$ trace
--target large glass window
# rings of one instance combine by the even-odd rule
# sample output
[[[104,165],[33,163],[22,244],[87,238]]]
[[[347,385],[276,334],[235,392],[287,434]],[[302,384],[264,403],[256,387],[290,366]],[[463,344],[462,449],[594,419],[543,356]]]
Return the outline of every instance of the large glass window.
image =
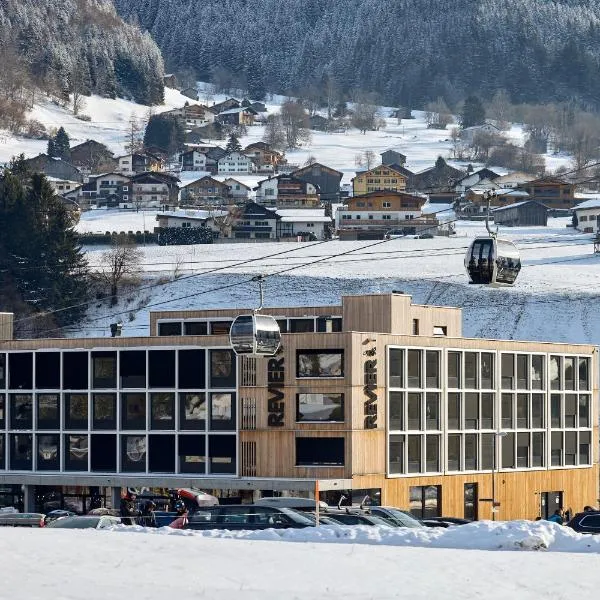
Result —
[[[422,430],[421,417],[422,394],[411,392],[407,394],[408,401],[407,402],[407,408],[408,430]]]
[[[575,390],[575,377],[576,373],[575,358],[573,357],[564,357],[564,390]]]
[[[465,395],[465,429],[479,429],[479,393],[467,392]]]
[[[516,427],[519,429],[525,429],[529,427],[529,395],[525,393],[518,393],[516,399]]]
[[[154,430],[173,430],[175,427],[175,396],[174,392],[155,392],[150,394],[150,427]]]
[[[459,389],[461,386],[461,352],[454,352],[450,351],[452,352],[448,352],[448,388]]]
[[[88,428],[88,394],[82,394],[72,393],[70,394],[65,394],[65,429],[72,430]]]
[[[579,464],[586,465],[591,463],[591,432],[579,432]]]
[[[236,473],[236,437],[227,435],[209,435],[209,454],[210,460],[209,471],[213,474],[232,474]],[[339,460],[339,452],[341,451],[342,465],[343,463],[343,438],[339,438],[342,442],[337,442],[338,448],[335,456],[335,460]]]
[[[404,387],[403,379],[404,351],[401,349],[390,349],[389,358],[390,356],[389,375],[389,385],[392,387]]]
[[[427,435],[425,444],[426,448],[426,460],[425,462],[426,472],[440,472],[440,436],[436,435]]]
[[[206,473],[206,439],[205,435],[195,435],[178,435],[178,442],[179,471],[183,473]]]
[[[422,471],[421,464],[421,436],[415,435],[409,435],[407,438],[408,462],[408,473],[419,473]]]
[[[297,355],[297,378],[338,377],[344,377],[344,354],[343,350],[298,350]]]
[[[431,430],[436,430],[440,429],[440,397],[438,393],[432,392],[427,392],[426,396],[425,417],[426,421],[426,429]]]
[[[541,432],[532,433],[532,467],[540,467],[545,465],[545,455],[544,440],[545,434]]]
[[[32,394],[10,394],[10,429],[16,429],[25,430],[33,428],[33,421],[32,417],[33,413],[33,398]]]
[[[121,428],[128,430],[146,430],[146,397],[145,393],[123,393],[121,396]]]
[[[296,419],[299,423],[301,421],[316,422],[344,422],[344,395],[337,393],[306,393],[297,395],[297,402]],[[392,391],[391,396],[395,395]]]
[[[60,470],[60,438],[59,434],[45,434],[36,436],[37,446],[37,470],[45,470],[56,471]]]
[[[568,431],[564,433],[564,464],[570,466],[575,465],[577,461],[577,432],[573,431]]]
[[[178,357],[178,385],[180,389],[202,389],[206,387],[205,356],[205,350],[200,350],[191,349],[189,350],[179,350]]]
[[[37,394],[37,428],[41,430],[56,430],[60,429],[60,419],[59,394]]]
[[[12,434],[9,436],[10,444],[9,451],[10,469],[15,471],[22,470],[32,470],[33,438],[31,434]]]
[[[477,444],[477,434],[466,434],[465,437],[464,464],[464,470],[476,470],[477,468],[478,451]]]
[[[61,388],[60,352],[37,352],[35,358],[35,374],[36,388],[40,389],[57,390]]]
[[[93,429],[98,430],[107,429],[116,430],[116,394],[106,393],[96,393],[92,395],[93,411],[93,415],[92,419],[93,425]]]
[[[232,321],[211,321],[210,324],[210,331],[211,335],[229,335],[230,330]]]
[[[0,389],[4,388],[6,385],[6,356],[4,353],[0,353]]]
[[[322,438],[308,437],[296,437],[296,466],[344,466],[344,455],[345,439],[342,437]]]
[[[562,361],[561,357],[557,356],[550,356],[549,366],[550,386],[552,390],[560,390],[561,388],[562,377],[561,375]]]
[[[501,379],[502,389],[515,389],[514,380],[514,354],[501,354]]]
[[[516,453],[517,465],[516,463],[517,468],[527,468],[530,466],[529,461],[529,454],[530,450],[529,446],[530,440],[530,433],[517,433],[517,448]]]
[[[425,354],[426,358],[426,388],[440,388],[439,365],[439,359],[440,353],[437,351],[431,351],[427,350]]]
[[[91,471],[98,472],[114,473],[117,469],[117,453],[116,434],[91,434]]]
[[[146,454],[147,450],[146,443],[146,435],[121,435],[121,471],[126,472],[146,472]]]
[[[403,413],[404,409],[404,392],[389,392],[389,426],[390,430],[404,430],[404,425]]]
[[[560,428],[562,423],[562,396],[559,394],[551,394],[551,404],[550,408],[551,412],[551,428]]]
[[[490,470],[494,468],[495,464],[495,459],[494,454],[496,434],[481,434],[481,461],[480,468],[484,470]]]
[[[220,393],[211,393],[210,429],[214,431],[223,430],[235,430],[236,417],[235,412],[235,393]]]
[[[88,352],[63,352],[63,389],[68,390],[83,390],[88,389],[89,385],[88,374]]]
[[[494,355],[490,353],[481,353],[480,357],[481,367],[481,389],[492,389],[495,387],[494,382]]]
[[[477,372],[478,369],[477,364],[477,353],[471,352],[465,352],[465,389],[478,389]]]
[[[391,435],[389,439],[389,470],[390,474],[400,474],[404,473],[405,436],[401,435]]]
[[[6,424],[6,397],[4,394],[0,393],[0,429],[4,429]],[[0,454],[1,456],[1,451]]]
[[[514,427],[513,422],[513,395],[509,394],[503,393],[501,397],[501,420],[502,428],[512,429]]]
[[[151,350],[148,352],[149,374],[149,387],[154,388],[171,388],[175,387],[175,350]]]
[[[461,397],[461,393],[448,393],[447,398],[448,396],[447,419],[448,427],[450,430],[454,430],[461,429],[460,420]]]
[[[545,388],[544,383],[544,356],[538,355],[532,355],[531,360],[532,365],[531,370],[531,388],[534,390],[541,390]]]
[[[410,511],[412,515],[419,519],[431,517],[437,517],[441,515],[442,503],[441,490],[441,486],[411,486],[409,489],[409,499]]]
[[[120,366],[120,379],[122,388],[146,388],[146,351],[121,351],[119,360]]]
[[[578,372],[579,384],[579,390],[585,391],[589,390],[589,358],[579,358],[579,368]]]
[[[17,352],[8,354],[8,374],[9,372],[8,385],[9,389],[17,390],[19,389],[28,390],[33,388],[33,353],[29,352]]]
[[[565,394],[564,402],[565,406],[564,427],[567,428],[575,428],[577,425],[577,414],[578,398],[576,394]]]
[[[579,427],[590,427],[589,413],[590,397],[587,395],[579,395]]]
[[[182,322],[158,322],[158,336],[182,336]]]
[[[448,434],[448,454],[447,458],[448,462],[448,471],[461,471],[461,434]]]
[[[562,466],[563,462],[562,452],[563,450],[563,433],[559,431],[557,432],[551,432],[551,466]]]
[[[189,336],[193,335],[198,336],[208,335],[208,326],[207,322],[203,321],[185,321],[184,324],[184,335]]]
[[[407,387],[412,388],[422,388],[421,373],[421,350],[407,350]]]
[[[207,417],[206,394],[203,392],[188,392],[179,394],[180,429],[185,430],[206,430]]]
[[[501,439],[501,460],[502,468],[508,468],[510,469],[515,468],[515,433],[508,433],[499,439]]]
[[[314,332],[315,328],[314,319],[289,319],[289,333],[297,333]]]
[[[91,353],[92,367],[92,386],[96,389],[113,389],[117,387],[117,353],[109,351],[99,351]]]
[[[517,378],[517,389],[528,389],[528,361],[529,359],[528,355],[516,354]]]
[[[152,473],[175,473],[175,435],[162,435],[152,434],[148,436],[148,471]]]
[[[495,394],[491,393],[481,393],[481,421],[480,425],[482,429],[494,429],[494,402]]]
[[[64,469],[67,471],[88,471],[88,436],[83,434],[69,434],[63,436],[64,444]]]
[[[216,388],[236,388],[236,359],[233,351],[227,350],[210,350],[211,387]]]

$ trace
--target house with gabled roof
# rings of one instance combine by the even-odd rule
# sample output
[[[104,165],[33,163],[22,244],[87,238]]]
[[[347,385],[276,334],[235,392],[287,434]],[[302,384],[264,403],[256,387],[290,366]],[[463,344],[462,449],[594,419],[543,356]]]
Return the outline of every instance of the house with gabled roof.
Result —
[[[334,203],[339,202],[340,196],[340,185],[343,173],[320,163],[316,162],[296,170],[292,174],[293,177],[312,184],[319,189],[321,202]]]
[[[230,200],[230,191],[228,185],[223,182],[217,180],[207,175],[193,181],[180,186],[180,200],[181,204],[189,206],[198,206],[222,204],[227,204]]]
[[[356,176],[352,179],[353,189],[353,195],[361,195],[371,192],[383,190],[402,191],[406,189],[407,181],[407,177],[395,168],[385,165],[379,165],[371,169],[364,171],[357,172]]]
[[[570,209],[574,207],[576,203],[575,192],[575,185],[562,178],[555,176],[548,176],[536,179],[520,185],[519,188],[527,192],[531,199],[543,204],[549,208],[558,209]]]

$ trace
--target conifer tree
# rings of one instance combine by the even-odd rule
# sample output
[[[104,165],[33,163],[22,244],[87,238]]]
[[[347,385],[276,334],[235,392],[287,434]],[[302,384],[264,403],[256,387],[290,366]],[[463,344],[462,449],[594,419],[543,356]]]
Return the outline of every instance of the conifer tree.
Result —
[[[70,160],[70,140],[68,135],[62,125],[58,130],[54,139],[54,156],[61,159],[66,161]]]
[[[463,129],[474,126],[485,124],[485,110],[481,101],[477,96],[470,96],[465,100],[461,116],[461,125]]]
[[[225,148],[228,154],[235,152],[242,153],[242,147],[236,135],[232,133],[229,137],[227,144]]]

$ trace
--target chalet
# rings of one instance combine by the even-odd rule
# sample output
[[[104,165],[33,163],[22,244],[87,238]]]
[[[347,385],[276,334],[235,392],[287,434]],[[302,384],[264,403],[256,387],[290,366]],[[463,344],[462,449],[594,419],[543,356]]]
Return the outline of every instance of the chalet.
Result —
[[[28,170],[35,173],[42,173],[49,177],[53,177],[57,179],[64,180],[83,182],[83,176],[80,170],[71,163],[58,158],[54,158],[42,153],[35,157],[25,160],[24,163]]]
[[[197,206],[212,205],[228,203],[230,198],[230,194],[229,187],[224,183],[209,176],[204,176],[199,179],[181,186],[180,191],[180,202],[185,205],[192,206]]]
[[[253,202],[248,202],[244,206],[241,212],[236,218],[232,226],[232,237],[235,239],[260,239],[267,240],[278,239],[278,224],[281,218],[277,213],[260,204]]]
[[[203,171],[207,170],[206,165],[206,155],[194,149],[183,152],[179,154],[179,161],[182,171]]]
[[[413,175],[408,182],[408,189],[415,191],[423,191],[427,193],[441,189],[444,190],[454,186],[456,182],[465,175],[464,171],[454,168],[447,164],[445,160],[439,157],[434,166]]]
[[[167,205],[176,205],[178,201],[178,178],[164,173],[146,172],[133,176],[131,180],[132,184],[132,195],[128,202],[123,201],[123,208],[155,208]]]
[[[577,229],[585,233],[598,233],[600,230],[600,197],[591,198],[576,205],[573,210],[574,210],[575,220]]]
[[[531,199],[543,204],[549,208],[556,209],[568,209],[573,208],[576,202],[575,195],[575,185],[559,177],[543,177],[520,185],[519,188],[527,192]]]
[[[219,114],[224,111],[234,108],[241,108],[241,103],[237,100],[233,98],[229,98],[224,101],[219,103],[214,104],[211,108],[215,114]]]
[[[499,175],[493,171],[487,168],[483,168],[479,170],[464,176],[457,181],[454,187],[457,193],[461,193],[485,180],[493,181],[499,177]]]
[[[251,191],[251,187],[234,178],[229,177],[224,179],[223,183],[229,187],[229,193],[232,198],[236,200],[247,200]]]
[[[406,189],[407,177],[394,168],[384,165],[380,165],[372,169],[360,172],[352,179],[353,189],[353,194],[356,196],[382,190],[388,190],[400,192]]]
[[[218,166],[218,173],[227,175],[232,174],[249,174],[253,172],[256,167],[250,158],[238,152],[231,152],[233,153],[223,155],[217,162]]]
[[[403,167],[405,164],[407,159],[406,155],[392,149],[389,149],[379,154],[381,157],[381,165],[392,166],[398,165]]]
[[[254,121],[257,114],[251,107],[239,107],[237,108],[233,108],[220,112],[216,117],[216,121],[224,125],[237,126],[250,126],[254,124]]]
[[[374,237],[382,238],[388,231],[396,231],[407,234],[414,234],[428,229],[432,233],[437,229],[438,221],[432,216],[427,217],[422,215],[422,208],[426,201],[424,197],[412,195],[404,192],[382,190],[348,198],[347,204],[336,211],[336,227],[342,239],[361,238],[353,234],[343,234],[342,231],[360,231],[367,232]]]
[[[500,188],[512,189],[516,188],[521,185],[529,182],[537,178],[533,175],[522,172],[514,172],[495,178],[494,181]]]
[[[159,171],[162,167],[162,162],[160,158],[150,153],[135,153],[131,154],[125,155],[116,158],[118,165],[117,170],[122,173],[127,174],[137,174],[152,171]]]
[[[117,207],[122,204],[129,203],[132,197],[132,186],[130,178],[122,173],[111,172],[89,177],[91,178],[83,185],[79,193],[80,203],[84,206],[94,206],[98,208],[109,207]]]
[[[429,203],[432,204],[441,204],[452,205],[458,200],[459,196],[457,193],[452,190],[439,190],[441,191],[431,192],[427,194]]]
[[[327,131],[329,128],[329,120],[321,115],[316,114],[309,117],[309,125],[310,129],[320,131]]]
[[[215,113],[213,109],[201,104],[187,104],[181,108],[162,113],[172,116],[180,121],[183,127],[187,129],[192,128],[203,127],[212,124],[215,120]]]
[[[464,216],[479,216],[484,215],[487,211],[488,201],[491,209],[504,207],[516,203],[520,203],[530,200],[529,194],[523,190],[517,189],[505,189],[499,188],[492,183],[487,186],[479,186],[471,188],[466,191],[460,205],[460,214]]]
[[[256,189],[256,201],[267,206],[274,206],[282,208],[291,208],[295,207],[316,208],[320,206],[320,192],[318,187],[313,184],[302,180],[292,175],[288,175],[280,174],[280,175],[261,181]]]
[[[180,91],[181,94],[191,99],[192,100],[197,101],[199,100],[199,96],[197,88],[193,87],[188,87],[181,90]]]
[[[477,136],[482,134],[493,135],[502,135],[502,131],[494,125],[489,123],[483,124],[470,127],[460,130],[460,136],[462,141],[470,145],[473,143]]]
[[[267,109],[266,105],[262,102],[256,101],[252,101],[244,98],[240,106],[245,107],[250,107],[258,113],[266,113]]]
[[[201,143],[207,139],[222,139],[224,136],[223,129],[224,129],[222,124],[215,121],[204,126],[194,127],[188,131],[186,131],[184,139],[186,144],[192,144]]]
[[[547,226],[548,212],[547,207],[535,201],[527,200],[526,201],[513,203],[507,206],[496,208],[491,211],[495,224],[499,225],[514,226]]]
[[[243,150],[243,153],[251,158],[254,162],[259,172],[264,171],[271,172],[275,171],[279,164],[282,164],[285,160],[284,155],[274,150],[267,144],[261,141],[250,144]]]
[[[215,232],[219,232],[214,226],[214,218],[228,213],[225,211],[187,210],[175,210],[173,211],[164,211],[156,215],[156,220],[159,228],[181,228],[185,229],[200,228],[208,228]]]
[[[52,177],[47,176],[46,178],[52,188],[58,195],[62,195],[68,192],[72,192],[80,188],[81,188],[82,184],[80,182],[63,179]]]
[[[113,171],[117,166],[113,153],[105,145],[94,140],[87,140],[87,141],[72,147],[70,150],[70,162],[80,170],[82,174],[87,175],[98,173]]]
[[[175,75],[173,74],[165,74],[163,77],[163,82],[164,86],[169,88],[176,89],[177,89],[177,79]]]
[[[78,223],[81,215],[81,208],[79,204],[74,200],[66,197],[62,195],[57,196],[71,218],[71,222],[73,225]]]
[[[312,184],[319,189],[320,195],[321,202],[334,203],[339,202],[340,196],[340,185],[343,173],[319,163],[313,163],[291,173],[293,177]]]
[[[222,158],[227,155],[227,151],[225,149],[218,146],[214,146],[205,152],[206,158],[206,164],[207,170],[212,174],[218,174],[218,161]]]
[[[278,238],[296,238],[301,235],[312,234],[316,239],[320,240],[325,239],[328,228],[332,223],[332,219],[325,214],[325,209],[310,209],[303,208],[299,209],[278,209],[274,212],[281,218],[278,222]]]

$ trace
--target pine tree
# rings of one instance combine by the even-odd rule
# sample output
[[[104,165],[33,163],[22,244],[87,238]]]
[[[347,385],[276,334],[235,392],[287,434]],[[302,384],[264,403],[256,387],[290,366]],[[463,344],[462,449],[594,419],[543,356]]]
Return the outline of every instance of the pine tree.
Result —
[[[70,140],[68,135],[62,126],[61,126],[55,135],[48,142],[48,148],[47,150],[48,156],[55,158],[59,158],[66,161],[70,160]]]
[[[174,154],[183,147],[185,139],[185,133],[179,121],[172,117],[158,114],[151,116],[145,131],[143,143],[146,148],[157,148],[169,155]]]
[[[470,96],[465,100],[461,116],[461,125],[463,129],[474,126],[485,124],[485,110],[481,101],[477,96]]]
[[[242,153],[242,147],[236,135],[232,133],[229,137],[227,144],[225,148],[228,154],[235,152]]]

